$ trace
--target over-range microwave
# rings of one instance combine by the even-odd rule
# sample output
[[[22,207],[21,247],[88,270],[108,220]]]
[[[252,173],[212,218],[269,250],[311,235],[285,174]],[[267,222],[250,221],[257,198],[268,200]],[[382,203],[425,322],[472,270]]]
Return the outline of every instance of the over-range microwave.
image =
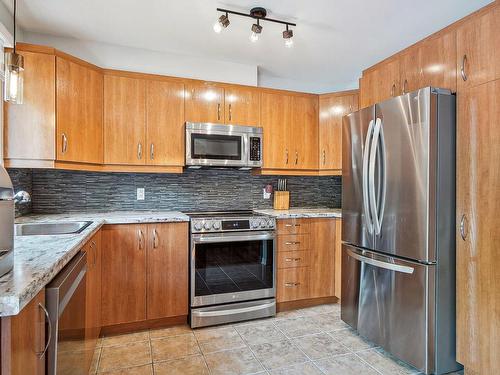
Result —
[[[257,127],[215,124],[209,123],[196,123],[186,122],[186,166],[191,168],[208,167],[233,167],[243,169],[262,168],[262,128]]]

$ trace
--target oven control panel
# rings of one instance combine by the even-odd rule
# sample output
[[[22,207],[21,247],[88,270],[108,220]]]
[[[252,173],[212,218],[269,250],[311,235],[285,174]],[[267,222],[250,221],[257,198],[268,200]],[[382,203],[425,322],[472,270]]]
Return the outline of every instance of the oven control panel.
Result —
[[[275,218],[260,216],[261,217],[241,218],[226,218],[222,219],[214,218],[195,218],[191,220],[191,232],[195,233],[218,232],[235,231],[264,230],[274,230],[276,226]]]

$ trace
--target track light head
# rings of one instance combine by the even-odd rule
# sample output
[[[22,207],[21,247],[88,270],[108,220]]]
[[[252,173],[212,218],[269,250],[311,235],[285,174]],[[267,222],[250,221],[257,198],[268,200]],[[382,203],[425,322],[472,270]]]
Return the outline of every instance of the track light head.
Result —
[[[225,15],[221,15],[217,21],[214,25],[213,28],[216,33],[220,33],[223,29],[228,27],[230,23],[227,12]]]
[[[286,30],[283,31],[283,37],[285,42],[285,46],[289,48],[291,48],[293,45],[293,30],[290,30],[287,24],[286,26]]]
[[[252,25],[252,29],[251,27],[252,33],[249,39],[253,42],[257,42],[262,31],[263,27],[261,26],[260,25],[259,19],[257,19],[257,23]]]

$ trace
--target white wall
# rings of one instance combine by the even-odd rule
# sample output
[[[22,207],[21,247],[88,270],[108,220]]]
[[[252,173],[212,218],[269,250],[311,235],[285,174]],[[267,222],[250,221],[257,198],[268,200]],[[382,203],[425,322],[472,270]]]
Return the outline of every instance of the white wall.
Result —
[[[104,68],[115,69],[180,77],[257,86],[257,66],[216,60],[185,55],[126,47],[97,42],[82,41],[77,39],[32,33],[24,31],[22,41],[29,43],[51,46]]]

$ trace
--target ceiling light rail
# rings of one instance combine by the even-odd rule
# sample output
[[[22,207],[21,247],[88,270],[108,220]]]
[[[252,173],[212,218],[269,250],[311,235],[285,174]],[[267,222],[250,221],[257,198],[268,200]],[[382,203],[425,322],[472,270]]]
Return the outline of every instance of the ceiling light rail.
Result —
[[[250,18],[257,20],[257,22],[252,25],[251,29],[252,33],[249,39],[253,42],[257,42],[261,33],[263,28],[260,24],[260,21],[266,21],[285,25],[286,27],[282,34],[285,42],[285,46],[289,48],[293,46],[293,31],[290,27],[295,27],[296,23],[270,18],[267,17],[267,9],[260,7],[251,8],[249,14],[222,8],[217,8],[217,12],[225,13],[219,17],[213,28],[216,33],[220,33],[224,29],[228,27],[230,23],[229,18],[229,14]]]

